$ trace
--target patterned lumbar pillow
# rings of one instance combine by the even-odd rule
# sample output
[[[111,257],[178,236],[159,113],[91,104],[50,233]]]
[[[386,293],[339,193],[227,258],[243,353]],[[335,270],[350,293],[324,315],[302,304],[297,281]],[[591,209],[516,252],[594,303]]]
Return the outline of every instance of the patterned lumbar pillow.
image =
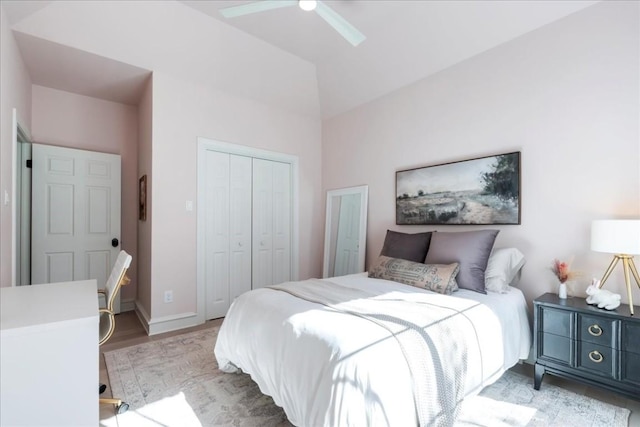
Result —
[[[429,290],[435,292],[443,294],[449,294],[459,289],[455,278],[459,270],[459,263],[454,263],[446,265],[442,264],[424,264],[380,255],[371,267],[369,271],[369,277],[390,280]]]

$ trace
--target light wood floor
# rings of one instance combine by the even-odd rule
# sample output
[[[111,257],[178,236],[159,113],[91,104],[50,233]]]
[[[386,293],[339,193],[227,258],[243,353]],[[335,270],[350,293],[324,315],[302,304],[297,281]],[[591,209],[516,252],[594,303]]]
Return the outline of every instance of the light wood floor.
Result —
[[[222,323],[222,319],[214,320],[199,326],[149,337],[134,312],[125,312],[116,316],[116,329],[110,340],[101,347],[100,362],[100,382],[107,385],[107,389],[103,396],[110,397],[111,393],[103,353],[180,334],[197,330],[205,329],[217,326]],[[631,415],[629,421],[629,427],[640,427],[640,401],[628,399],[617,394],[550,375],[546,375],[543,380],[542,387],[548,384],[552,384],[582,395],[588,396],[617,406],[624,407],[631,410]],[[114,417],[114,407],[110,405],[100,405],[100,421]],[[522,364],[512,367],[514,371],[533,378],[533,366],[528,364]]]

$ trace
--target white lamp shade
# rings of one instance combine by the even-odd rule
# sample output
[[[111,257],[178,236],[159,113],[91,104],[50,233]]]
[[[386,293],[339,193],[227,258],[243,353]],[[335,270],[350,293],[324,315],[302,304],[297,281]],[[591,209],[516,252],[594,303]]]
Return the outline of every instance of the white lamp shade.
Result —
[[[593,251],[617,254],[634,255],[640,254],[640,220],[597,220],[592,222],[591,233],[591,248]]]

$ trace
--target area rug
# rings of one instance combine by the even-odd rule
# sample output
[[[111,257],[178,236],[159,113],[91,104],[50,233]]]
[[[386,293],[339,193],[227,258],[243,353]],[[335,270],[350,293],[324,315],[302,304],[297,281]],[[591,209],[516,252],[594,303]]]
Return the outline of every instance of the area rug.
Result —
[[[130,405],[129,411],[114,418],[101,421],[101,426],[135,427],[158,426],[166,427],[253,426],[291,426],[282,409],[275,405],[271,398],[263,394],[247,374],[226,374],[219,370],[213,353],[218,327],[179,335],[106,353],[105,358],[112,393]],[[630,411],[547,384],[538,391],[532,388],[532,379],[508,370],[497,382],[486,388],[479,395],[464,401],[457,426],[510,426],[577,426],[581,427],[596,426],[627,427]]]

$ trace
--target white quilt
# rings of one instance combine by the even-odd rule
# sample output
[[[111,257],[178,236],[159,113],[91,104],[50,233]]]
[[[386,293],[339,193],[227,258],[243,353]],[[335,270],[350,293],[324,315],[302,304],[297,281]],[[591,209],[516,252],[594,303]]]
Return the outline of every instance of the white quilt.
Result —
[[[469,300],[464,291],[457,297],[448,297],[389,281],[367,278],[365,273],[330,279],[338,285],[364,291],[375,299],[416,300],[419,308],[405,310],[412,324],[433,324],[435,307],[444,307],[453,312],[464,311],[463,320],[458,322],[460,330],[448,332],[450,343],[437,336],[433,342],[444,342],[432,356],[425,356],[425,371],[417,369],[405,353],[410,345],[398,343],[397,335],[403,333],[399,321],[392,331],[364,316],[353,314],[353,301],[322,304],[305,300],[279,290],[261,289],[243,294],[232,305],[219,332],[215,352],[221,370],[234,373],[239,368],[250,374],[263,393],[272,396],[276,404],[282,407],[292,423],[299,426],[398,425],[406,426],[433,423],[447,426],[453,420],[441,412],[455,413],[457,401],[467,395],[475,394],[494,381],[520,358],[526,358],[531,341],[524,300],[520,292],[513,289],[511,294],[519,294],[515,304],[497,304],[496,310]],[[427,401],[433,408],[425,412],[419,406]],[[413,393],[421,390],[423,394],[417,405]],[[453,402],[438,402],[441,396],[449,396]],[[475,294],[489,302],[495,297]],[[373,313],[381,315],[379,300]],[[432,391],[425,400],[424,390]],[[442,370],[430,369],[441,364]],[[424,319],[419,317],[422,310],[425,314]]]

